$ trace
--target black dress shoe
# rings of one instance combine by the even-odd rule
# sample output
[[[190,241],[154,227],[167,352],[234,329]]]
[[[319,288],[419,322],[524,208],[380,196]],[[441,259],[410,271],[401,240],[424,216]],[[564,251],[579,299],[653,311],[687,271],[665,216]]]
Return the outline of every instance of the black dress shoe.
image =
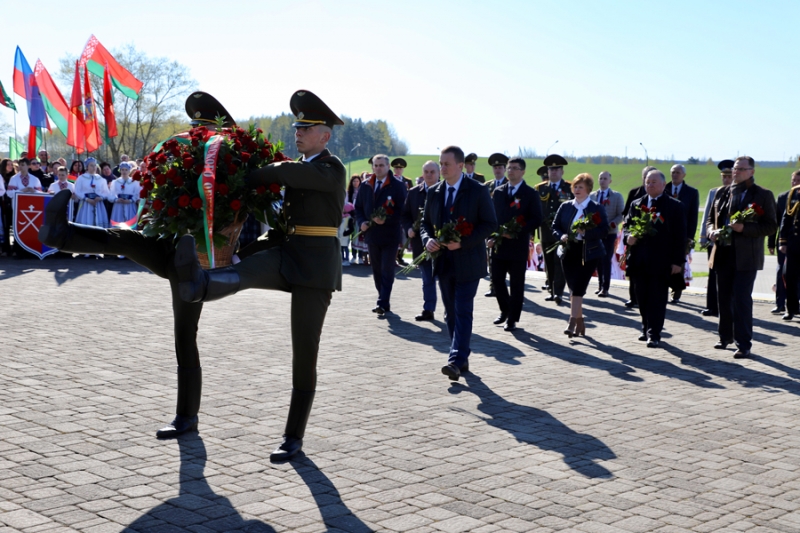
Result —
[[[748,349],[743,349],[739,348],[741,349],[737,349],[733,356],[735,359],[739,359],[746,358],[750,356],[750,350]]]
[[[648,340],[647,335],[645,334],[643,334],[638,337],[638,340],[643,342]]]
[[[467,363],[460,367],[460,373],[463,374],[469,372],[469,364]]]
[[[539,288],[544,291],[549,290],[549,286],[545,284],[546,285],[544,285]]]
[[[559,306],[561,305],[563,300],[562,299],[562,298],[557,296],[554,298],[554,302]]]
[[[372,312],[377,314],[380,316],[384,315],[386,313],[386,309],[380,306],[376,306],[376,307],[372,309]]]
[[[680,297],[674,297],[670,299],[669,303],[674,304],[676,304],[680,302]]]
[[[460,376],[460,372],[459,368],[452,364],[444,365],[441,370],[444,375],[448,376],[449,379],[453,381],[458,381]]]
[[[703,316],[708,316],[717,317],[718,315],[718,313],[713,311],[709,309],[704,309],[699,313]]]
[[[651,339],[647,342],[647,347],[650,348],[658,348],[660,344],[660,342],[659,340]]]
[[[504,327],[504,331],[511,332],[517,329],[516,327],[516,323],[515,321],[511,321],[509,320]]]
[[[167,426],[158,430],[155,435],[159,439],[171,439],[188,432],[197,430],[198,421],[198,417],[197,415],[189,417],[181,415],[176,415],[175,419]]]
[[[415,316],[415,320],[418,321],[433,321],[434,319],[434,313],[431,311],[423,310],[421,313]]]
[[[599,295],[602,291],[603,290],[599,289],[594,292],[595,295]]]
[[[551,295],[546,298],[545,297],[545,301],[555,301],[556,297],[557,296]]]
[[[785,307],[776,306],[776,307],[771,310],[771,313],[774,314],[783,314],[785,311]]]
[[[727,343],[722,341],[718,341],[714,346],[715,349],[719,349],[722,350],[727,349],[729,343]]]
[[[794,318],[794,314],[790,313],[787,312],[787,313],[783,315],[782,320],[786,321],[790,321]]]
[[[598,297],[602,298],[606,298],[609,297],[609,293],[607,291],[603,291],[598,294]]]
[[[270,455],[270,461],[275,462],[280,462],[289,460],[301,451],[303,442],[302,438],[290,437],[284,435],[282,444],[277,447]]]
[[[493,324],[497,325],[505,323],[507,319],[507,315],[503,313],[501,313],[493,322]]]
[[[627,308],[631,308],[635,307],[636,304],[631,300],[627,300],[624,304],[625,307]]]
[[[495,297],[496,295],[495,291],[493,289],[488,291],[483,295],[486,297]]]

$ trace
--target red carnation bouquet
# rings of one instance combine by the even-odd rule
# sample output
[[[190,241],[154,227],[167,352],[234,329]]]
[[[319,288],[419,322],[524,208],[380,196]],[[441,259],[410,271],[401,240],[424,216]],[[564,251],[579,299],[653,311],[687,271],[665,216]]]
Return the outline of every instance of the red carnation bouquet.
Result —
[[[187,233],[193,235],[201,253],[207,253],[206,236],[213,232],[213,247],[220,247],[231,244],[223,229],[242,223],[251,212],[258,220],[277,228],[280,224],[272,203],[279,200],[281,187],[275,184],[253,188],[244,181],[248,173],[271,163],[291,160],[280,152],[281,145],[272,143],[262,130],[251,124],[247,130],[240,127],[222,128],[220,124],[216,131],[201,126],[171,138],[157,146],[145,159],[146,169],[144,173],[134,172],[133,177],[142,183],[141,197],[149,201],[149,213],[143,221],[143,234],[175,239]],[[205,227],[211,217],[213,211],[213,229]],[[213,146],[215,159],[208,158]],[[208,198],[213,198],[213,206],[209,205]],[[211,160],[216,164],[209,168]]]
[[[370,219],[366,222],[368,227],[363,231],[359,230],[351,235],[350,240],[353,241],[357,240],[363,233],[376,224],[373,219],[377,218],[385,222],[386,218],[394,213],[392,207],[385,207],[386,203],[385,202],[384,206],[379,206],[373,210],[370,216]],[[392,201],[392,206],[395,204]]]
[[[404,268],[400,272],[404,274],[408,274],[420,265],[423,261],[436,259],[444,251],[446,244],[461,242],[462,237],[466,237],[472,234],[473,228],[473,224],[466,221],[465,217],[461,216],[455,220],[447,223],[439,229],[434,228],[435,232],[435,238],[440,245],[440,249],[434,252],[429,252],[427,249]]]
[[[721,246],[732,246],[733,230],[731,226],[735,224],[755,221],[765,213],[763,209],[758,203],[750,203],[745,210],[734,212],[729,218],[729,224],[720,230],[718,234],[717,241]]]
[[[525,219],[523,215],[518,215],[520,216],[513,217],[504,224],[500,225],[497,230],[490,235],[490,239],[494,239],[493,251],[497,253],[504,239],[504,235],[508,235],[512,239],[518,238],[520,232],[526,223]]]

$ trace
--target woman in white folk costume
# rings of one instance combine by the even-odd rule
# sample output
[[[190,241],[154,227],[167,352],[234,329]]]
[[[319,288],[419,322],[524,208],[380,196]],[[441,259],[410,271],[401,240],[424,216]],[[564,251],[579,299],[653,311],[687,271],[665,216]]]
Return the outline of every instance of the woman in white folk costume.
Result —
[[[74,193],[80,201],[80,206],[75,222],[81,224],[105,228],[109,227],[108,215],[103,201],[110,196],[106,180],[97,173],[97,164],[95,159],[90,157],[86,161],[86,172],[76,180]]]
[[[111,220],[118,223],[128,222],[136,216],[137,208],[137,201],[139,197],[140,189],[140,184],[130,177],[131,164],[127,162],[122,162],[119,166],[120,177],[111,182],[110,193],[110,200],[113,204],[111,215]]]

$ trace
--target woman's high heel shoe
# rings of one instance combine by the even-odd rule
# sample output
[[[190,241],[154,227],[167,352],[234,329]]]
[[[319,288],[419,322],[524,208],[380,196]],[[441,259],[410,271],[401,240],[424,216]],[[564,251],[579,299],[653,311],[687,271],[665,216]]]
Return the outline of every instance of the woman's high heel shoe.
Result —
[[[570,338],[574,336],[575,336],[576,332],[577,323],[577,319],[573,317],[569,318],[569,323],[567,329],[564,330],[564,334],[568,335]]]
[[[584,317],[578,317],[574,335],[576,336],[580,335],[581,336],[585,336],[585,328]]]

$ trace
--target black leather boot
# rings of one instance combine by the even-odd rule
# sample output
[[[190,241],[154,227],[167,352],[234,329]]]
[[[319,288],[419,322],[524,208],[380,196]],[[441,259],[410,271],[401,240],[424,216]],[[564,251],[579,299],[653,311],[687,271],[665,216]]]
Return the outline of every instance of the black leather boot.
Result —
[[[158,430],[156,434],[157,438],[162,439],[174,438],[184,433],[197,430],[198,415],[200,405],[202,386],[202,371],[201,367],[193,368],[185,368],[177,367],[178,382],[176,418],[167,426]]]
[[[63,190],[50,199],[45,210],[45,218],[43,224],[39,230],[38,239],[47,246],[66,252],[90,254],[98,254],[103,253],[108,237],[105,229],[70,223],[68,217],[68,210],[72,195],[71,191]]]
[[[302,450],[303,438],[315,394],[315,391],[304,391],[293,389],[287,422],[282,444],[271,453],[270,460],[276,462],[289,460]]]
[[[210,270],[203,270],[198,260],[194,238],[190,235],[184,235],[178,242],[175,255],[175,265],[178,275],[180,297],[187,302],[197,302],[212,301],[237,293],[241,282],[238,273],[233,267],[227,267]]]

